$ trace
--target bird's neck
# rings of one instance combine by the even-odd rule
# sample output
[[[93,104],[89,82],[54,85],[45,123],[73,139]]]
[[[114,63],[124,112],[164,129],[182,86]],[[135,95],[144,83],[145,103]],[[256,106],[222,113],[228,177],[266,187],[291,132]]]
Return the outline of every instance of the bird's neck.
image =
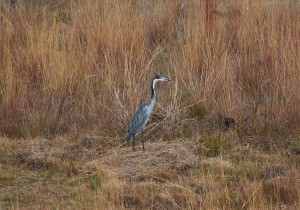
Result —
[[[155,80],[153,80],[151,86],[151,102],[149,102],[153,105],[154,105],[156,100],[156,96],[155,85],[157,81]]]

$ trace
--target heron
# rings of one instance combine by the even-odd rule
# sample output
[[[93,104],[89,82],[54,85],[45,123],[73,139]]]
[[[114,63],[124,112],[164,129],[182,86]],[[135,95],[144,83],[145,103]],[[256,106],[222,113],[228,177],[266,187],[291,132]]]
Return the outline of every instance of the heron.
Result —
[[[149,103],[142,104],[135,112],[129,123],[128,131],[126,137],[126,141],[129,142],[132,138],[132,150],[135,151],[134,143],[134,139],[136,134],[141,131],[142,136],[141,139],[142,145],[143,147],[143,151],[145,151],[144,142],[144,130],[151,114],[156,101],[156,95],[155,86],[157,82],[170,81],[170,79],[161,76],[157,76],[155,77],[154,77],[151,83],[151,99]]]

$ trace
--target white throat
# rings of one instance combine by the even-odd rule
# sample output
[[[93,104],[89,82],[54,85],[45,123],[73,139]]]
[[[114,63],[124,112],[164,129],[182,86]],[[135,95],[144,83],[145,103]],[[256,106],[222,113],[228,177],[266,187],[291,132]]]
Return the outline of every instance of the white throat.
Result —
[[[155,89],[155,86],[158,81],[161,81],[158,79],[154,79],[153,81],[152,88]]]

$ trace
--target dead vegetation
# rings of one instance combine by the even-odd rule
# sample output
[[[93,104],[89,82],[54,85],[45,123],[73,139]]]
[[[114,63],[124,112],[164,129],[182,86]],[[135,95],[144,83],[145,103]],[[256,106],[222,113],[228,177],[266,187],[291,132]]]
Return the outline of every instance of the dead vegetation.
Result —
[[[223,1],[219,0],[185,1],[134,0],[122,1],[113,0],[15,1],[5,0],[0,2],[0,114],[0,184],[0,208],[25,209],[203,209],[297,209],[299,205],[300,131],[299,111],[300,93],[299,82],[300,24],[299,17],[300,5],[297,1],[263,0]],[[146,152],[132,152],[129,145],[122,145],[129,118],[136,107],[149,99],[149,81],[157,74],[168,76],[173,81],[167,86],[157,88],[159,92],[154,114],[146,131]]]
[[[1,2],[0,35],[1,39],[0,50],[1,73],[0,78],[1,115],[0,132],[5,135],[13,137],[44,136],[48,138],[74,131],[89,131],[100,127],[103,134],[114,137],[123,134],[132,111],[143,101],[147,101],[149,82],[155,74],[167,75],[173,82],[167,87],[159,89],[158,113],[168,111],[175,124],[190,118],[204,119],[212,121],[219,117],[230,118],[238,122],[246,118],[259,103],[258,110],[248,121],[255,121],[255,134],[263,134],[275,132],[292,132],[298,129],[300,116],[298,111],[299,97],[299,25],[298,16],[300,5],[294,1],[253,1],[245,0],[241,2],[212,0],[194,1],[174,1],[162,2],[151,0],[117,2],[113,0],[95,1],[63,1],[49,0],[41,3],[26,1],[6,1]],[[202,103],[188,110],[177,112],[201,99]],[[172,132],[178,131],[182,126],[174,126]]]
[[[103,139],[94,137],[82,137],[75,139],[71,136],[64,136],[50,140],[37,138],[18,140],[17,143],[7,138],[1,138],[1,142],[0,175],[0,200],[1,207],[26,208],[58,207],[77,208],[110,208],[125,209],[129,208],[152,209],[226,208],[237,209],[269,208],[271,206],[278,210],[283,206],[296,210],[299,203],[299,168],[297,168],[298,157],[292,156],[283,158],[283,154],[273,152],[268,154],[252,146],[244,146],[238,143],[228,151],[225,147],[213,156],[206,152],[206,147],[198,146],[204,143],[202,139],[185,139],[165,141],[146,142],[147,147],[144,153],[141,148],[132,153],[130,145],[125,145],[119,148],[115,146],[101,150]],[[215,134],[212,138],[217,138]]]

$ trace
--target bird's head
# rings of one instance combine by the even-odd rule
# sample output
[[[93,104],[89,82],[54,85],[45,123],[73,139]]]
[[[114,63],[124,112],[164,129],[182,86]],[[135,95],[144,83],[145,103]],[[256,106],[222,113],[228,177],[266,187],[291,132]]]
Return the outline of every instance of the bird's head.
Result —
[[[153,78],[155,79],[152,80],[152,84],[151,87],[153,91],[157,82],[172,81],[170,79],[163,77],[159,75]]]
[[[159,75],[157,76],[153,79],[153,83],[154,81],[155,83],[159,81],[171,81],[171,80],[165,77],[163,77]]]

